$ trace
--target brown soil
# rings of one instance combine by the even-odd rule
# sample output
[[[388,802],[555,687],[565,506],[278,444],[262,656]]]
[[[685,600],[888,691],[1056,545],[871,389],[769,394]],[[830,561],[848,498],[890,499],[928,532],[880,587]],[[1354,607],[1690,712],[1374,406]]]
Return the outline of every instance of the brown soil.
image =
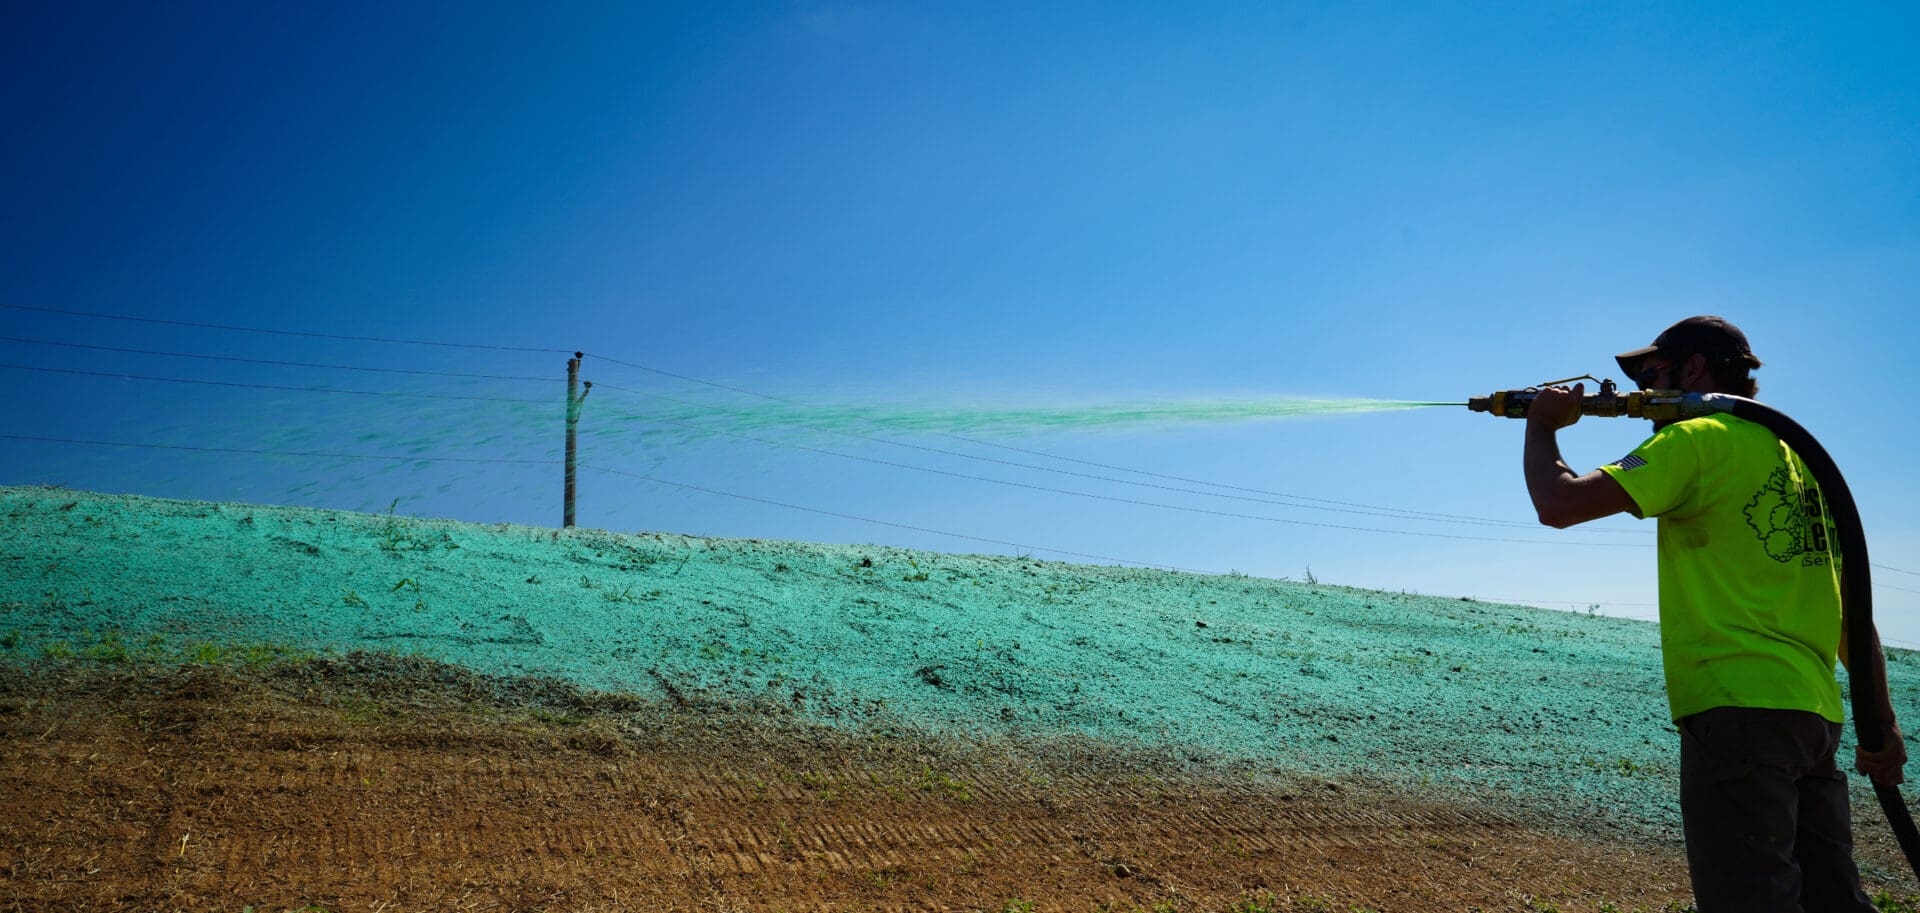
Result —
[[[1603,898],[1624,911],[1687,899],[1683,861],[1675,849],[1565,832],[1485,804],[1417,802],[1362,783],[1284,780],[1244,769],[1074,743],[971,744],[879,730],[850,733],[801,724],[767,708],[717,708],[681,694],[668,707],[541,682],[490,680],[432,664],[359,655],[256,669],[46,663],[0,670],[0,910],[344,911],[471,910],[1299,910],[1598,910]]]

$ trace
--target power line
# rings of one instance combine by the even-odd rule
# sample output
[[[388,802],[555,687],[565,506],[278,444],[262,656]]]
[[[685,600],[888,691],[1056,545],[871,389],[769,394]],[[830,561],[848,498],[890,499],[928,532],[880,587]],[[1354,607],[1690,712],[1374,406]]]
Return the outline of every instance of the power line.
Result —
[[[630,472],[590,465],[580,465],[580,469],[592,470],[725,497],[896,528],[1021,549],[1124,564],[1209,575],[1213,572],[1156,563],[1130,560],[1060,549],[1050,548],[892,522],[766,499]]]
[[[1291,507],[1403,519],[1417,519],[1478,525],[1531,528],[1535,525],[1487,518],[1454,517],[1385,508],[1377,510],[1353,510],[1203,491],[1116,478],[971,454],[914,444],[813,425],[799,420],[773,419],[777,423],[826,432],[846,437],[990,463],[1081,478],[1183,493]],[[750,418],[746,413],[706,405],[650,392],[603,383],[595,385],[616,391],[659,399],[708,411]],[[726,430],[694,428],[704,433],[735,434]],[[762,441],[783,446],[798,446],[775,442]],[[1299,498],[1291,494],[1277,497]],[[1632,532],[1628,531],[1604,530],[1608,532]],[[664,419],[650,420],[675,423]]]
[[[0,335],[0,341],[7,341],[57,347],[199,359],[265,365],[332,369],[380,373],[499,380],[530,381],[553,383],[556,379],[547,377],[478,374],[410,369],[384,368],[287,361],[130,348],[43,340]]]
[[[1170,565],[1138,561],[975,536],[834,512],[708,488],[641,474],[582,464],[581,469],[590,469],[743,500],[898,528],[1023,549],[1117,563],[1203,574],[1210,572]],[[43,442],[254,455],[291,456],[407,462],[439,462],[558,465],[562,460],[426,457],[209,447],[63,438],[0,433],[0,438]]]
[[[1169,475],[1054,455],[941,432],[931,433],[973,444],[1152,477],[1281,498],[1374,511],[1386,511],[1381,516],[1425,517],[1481,525],[1527,527],[1531,525],[1495,519],[1418,511],[1295,495]],[[567,353],[565,349],[503,346],[296,331],[162,319],[0,303],[0,308],[116,320],[289,336],[461,348],[552,353]],[[125,349],[9,337],[0,337],[38,344],[101,349],[178,357],[189,357],[288,366],[512,380],[549,380],[541,378],[474,375],[273,361],[221,356]],[[663,370],[594,353],[596,358],[618,365],[690,382],[806,408],[813,408],[797,401]],[[855,435],[869,440],[1042,471],[1066,473],[1061,470],[1016,463],[882,439]],[[1147,485],[1142,483],[1084,474],[1068,473],[1123,484]],[[1634,534],[1627,530],[1599,529],[1591,532],[1617,534]],[[1162,486],[1148,486],[1199,494],[1214,494]],[[885,426],[884,422],[861,419],[870,424]],[[646,395],[658,395],[635,391],[626,391]],[[700,408],[713,408],[687,403]]]
[[[300,337],[458,348],[565,354],[568,349],[495,345],[357,335],[334,334],[187,321],[0,303],[0,308],[103,319]],[[1288,494],[1143,470],[1046,453],[944,432],[926,432],[972,444],[1150,477],[1284,498],[1357,508],[1394,512],[1383,516],[1401,514],[1506,526],[1512,522],[1460,515],[1426,512]],[[545,381],[549,378],[451,373],[288,362],[126,349],[107,350],[288,366],[490,379]],[[668,371],[595,353],[588,354],[609,363],[684,381],[805,408],[813,408],[803,402]],[[106,347],[4,337],[31,343],[101,349]],[[1877,564],[1873,567],[1920,577],[1919,572]],[[996,461],[1043,471],[1060,471],[1002,461]],[[888,423],[870,419],[860,419],[867,423],[886,427]],[[867,439],[904,446],[916,446],[877,438]],[[970,455],[935,450],[964,458]],[[1594,530],[1598,532],[1631,532],[1622,530]]]
[[[1273,492],[1276,497],[1295,499],[1285,501],[1193,489],[1112,477],[965,453],[813,425],[801,420],[773,419],[776,423],[825,432],[851,438],[1001,465],[1100,481],[1196,495],[1306,509],[1432,522],[1531,529],[1537,525],[1512,521],[1386,508],[1354,509],[1362,504],[1344,508],[1325,505],[1346,503]],[[694,402],[656,393],[599,382],[596,387],[662,400],[707,411],[743,417],[753,417],[746,413]],[[664,419],[649,419],[702,432],[743,436],[733,432],[695,427]],[[1639,535],[1636,530],[1594,529],[1587,532]],[[812,449],[782,442],[749,437],[748,439],[776,445]],[[865,459],[822,450],[816,452],[856,459]],[[1307,501],[1320,503],[1297,503],[1293,501]]]
[[[393,396],[529,404],[548,404],[550,399],[511,398],[425,393],[405,391],[373,391],[229,382],[200,379],[179,378],[9,364],[0,363],[0,368],[124,379],[272,390],[378,396]]]
[[[1290,494],[1153,472],[1026,449],[951,433],[894,427],[912,433],[924,433],[982,446],[1100,468],[1132,473],[1150,477],[1265,495],[1344,506],[1502,525],[1515,522],[1462,515],[1424,512]],[[617,359],[588,351],[588,356],[614,364],[681,380],[807,409],[818,408],[804,402],[718,383]],[[864,423],[886,427],[891,426],[885,420],[860,418]],[[1606,532],[1631,532],[1608,530]]]
[[[1891,571],[1898,573],[1916,576],[1920,576],[1920,572],[1898,568],[1876,563],[1871,565],[1873,568]]]
[[[456,348],[559,354],[569,354],[572,350],[450,342],[281,330],[130,316],[0,303],[0,308],[94,318],[178,326],[312,338]]]
[[[1647,548],[1645,544],[1566,542],[1551,540],[1468,536],[1429,532],[1359,527],[1222,511],[1048,487],[913,465],[766,439],[719,429],[708,429],[669,419],[652,419],[659,422],[705,433],[716,433],[766,444],[875,464],[1026,489],[1112,502],[1225,517],[1333,529],[1471,541],[1547,545],[1575,545],[1593,547]]]
[[[0,433],[0,438],[29,441],[121,447],[255,455],[311,457],[406,462],[560,465],[563,461],[555,459],[536,460],[532,459],[404,456],[304,451],[291,451],[195,446],[50,437]]]

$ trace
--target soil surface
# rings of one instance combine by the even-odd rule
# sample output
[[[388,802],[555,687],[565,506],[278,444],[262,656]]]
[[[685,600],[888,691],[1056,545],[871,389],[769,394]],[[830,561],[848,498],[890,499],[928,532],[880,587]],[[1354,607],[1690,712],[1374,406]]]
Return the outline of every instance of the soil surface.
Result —
[[[643,701],[546,680],[488,678],[426,660],[360,654],[247,667],[65,661],[6,667],[0,696],[0,910],[477,910],[1334,910],[1534,910],[1659,909],[1688,897],[1677,849],[1593,836],[1482,804],[1417,802],[1363,781],[1281,780],[1244,767],[1121,753],[1087,742],[966,741],[891,731],[851,734],[756,709]]]

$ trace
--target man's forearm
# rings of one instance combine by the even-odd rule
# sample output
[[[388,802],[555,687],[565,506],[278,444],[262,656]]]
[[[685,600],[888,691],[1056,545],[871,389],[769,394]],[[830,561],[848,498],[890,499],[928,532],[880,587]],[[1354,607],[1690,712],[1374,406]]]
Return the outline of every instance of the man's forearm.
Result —
[[[1857,668],[1848,654],[1852,645],[1844,634],[1841,640],[1842,653],[1840,659],[1848,670],[1850,676],[1859,678],[1872,694],[1879,695],[1881,700],[1877,710],[1882,716],[1882,724],[1895,722],[1895,713],[1891,700],[1886,671],[1884,652],[1875,631],[1866,654],[1863,668]],[[1843,615],[1842,624],[1844,633],[1846,621]]]
[[[1554,525],[1564,501],[1565,488],[1576,476],[1562,458],[1557,441],[1557,431],[1551,427],[1529,422],[1526,428],[1523,460],[1527,487],[1541,522]]]

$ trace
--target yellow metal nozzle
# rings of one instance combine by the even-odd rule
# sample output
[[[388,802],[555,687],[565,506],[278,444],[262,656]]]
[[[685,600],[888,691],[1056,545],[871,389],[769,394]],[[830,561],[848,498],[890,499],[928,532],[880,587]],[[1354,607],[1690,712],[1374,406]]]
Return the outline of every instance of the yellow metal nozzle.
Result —
[[[1644,418],[1656,421],[1672,420],[1702,414],[1699,404],[1691,403],[1681,391],[1639,391],[1621,394],[1612,380],[1599,380],[1599,391],[1582,397],[1580,411],[1583,416]],[[1510,418],[1524,418],[1541,390],[1538,386],[1520,390],[1497,391],[1487,396],[1468,398],[1467,407],[1471,412],[1483,412]],[[1561,381],[1540,386],[1556,386]]]

